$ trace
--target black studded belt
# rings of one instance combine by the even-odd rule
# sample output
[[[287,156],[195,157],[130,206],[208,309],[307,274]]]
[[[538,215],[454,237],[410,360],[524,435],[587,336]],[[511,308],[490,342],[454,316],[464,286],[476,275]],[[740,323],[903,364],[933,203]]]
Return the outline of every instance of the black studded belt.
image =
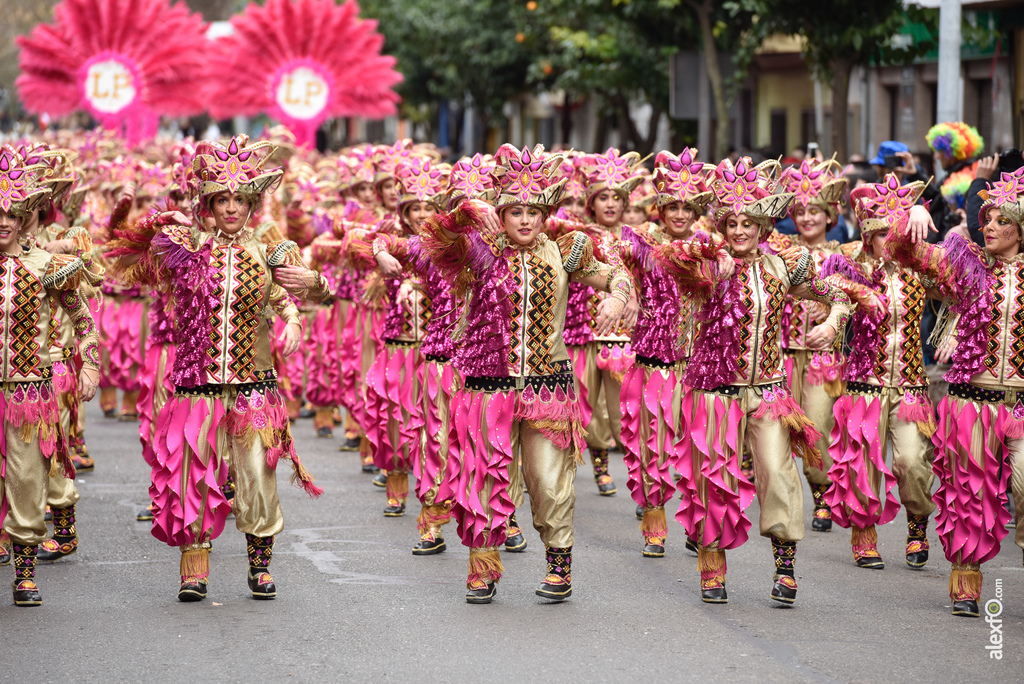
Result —
[[[949,396],[983,403],[996,404],[1011,403],[1015,403],[1018,395],[1016,390],[1007,391],[986,389],[970,384],[950,384],[948,390]]]
[[[515,390],[523,390],[528,386],[538,391],[545,387],[550,390],[560,388],[566,391],[573,387],[575,376],[573,372],[571,361],[567,360],[551,365],[556,370],[554,374],[537,376],[517,376],[497,377],[475,376],[466,377],[464,383],[465,388],[473,391],[496,392]]]

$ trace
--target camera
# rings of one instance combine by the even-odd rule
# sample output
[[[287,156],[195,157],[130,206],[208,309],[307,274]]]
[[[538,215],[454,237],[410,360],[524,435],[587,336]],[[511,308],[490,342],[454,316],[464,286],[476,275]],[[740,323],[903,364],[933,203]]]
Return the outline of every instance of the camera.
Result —
[[[884,166],[886,170],[891,170],[905,166],[905,161],[897,155],[885,155],[884,160]]]
[[[819,152],[820,148],[817,142],[808,142],[806,150],[806,157],[809,159],[816,159]]]
[[[1015,148],[1011,148],[999,154],[997,173],[1012,173],[1024,165],[1024,153],[1019,149]]]

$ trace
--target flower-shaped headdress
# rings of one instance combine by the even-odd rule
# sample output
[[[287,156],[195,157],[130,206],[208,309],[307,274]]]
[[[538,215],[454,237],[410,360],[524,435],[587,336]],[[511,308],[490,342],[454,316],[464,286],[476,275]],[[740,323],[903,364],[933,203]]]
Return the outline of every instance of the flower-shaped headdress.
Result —
[[[19,156],[27,167],[42,163],[46,168],[43,172],[43,177],[40,182],[50,189],[50,202],[45,213],[41,218],[41,224],[52,223],[56,218],[56,205],[63,203],[75,182],[75,171],[71,161],[74,155],[71,151],[51,148],[46,142],[38,142],[29,147],[22,147],[17,150]]]
[[[463,199],[480,199],[490,202],[494,197],[494,183],[491,175],[494,169],[494,162],[478,153],[472,157],[461,159],[453,165],[449,178],[446,206],[449,210],[454,209]]]
[[[376,176],[376,171],[373,159],[374,153],[372,148],[355,149],[350,156],[352,173],[351,186],[354,186],[360,183],[368,183],[373,184]]]
[[[999,209],[1003,215],[1015,222],[1024,230],[1024,166],[1011,173],[1001,173],[999,180],[992,182],[987,190],[983,190],[979,194],[984,201],[980,210],[979,220],[983,227],[987,222],[986,215],[990,208],[995,207]]]
[[[409,159],[412,155],[412,142],[408,139],[400,139],[393,146],[381,145],[374,148],[372,156],[375,170],[374,184],[380,183],[392,178],[395,178],[398,166],[403,160]]]
[[[898,176],[890,172],[881,183],[861,185],[850,192],[850,201],[858,220],[862,237],[866,240],[874,233],[880,230],[892,228],[916,203],[926,189],[926,184],[918,181],[902,185]]]
[[[774,221],[784,215],[794,199],[794,194],[782,191],[778,177],[779,165],[776,160],[768,160],[755,166],[748,157],[742,157],[733,165],[730,159],[724,159],[714,171],[711,186],[716,201],[715,222],[719,230],[723,229],[725,219],[731,214],[744,214],[759,223],[764,231],[774,228]]]
[[[495,207],[499,208],[519,204],[538,206],[546,209],[555,205],[560,201],[565,179],[559,171],[563,160],[563,155],[552,155],[545,158],[543,146],[537,145],[532,151],[524,147],[521,151],[509,144],[503,144],[495,154],[495,167],[492,173],[496,192]]]
[[[838,219],[839,207],[848,185],[848,181],[842,174],[842,166],[832,158],[813,165],[806,160],[802,161],[799,167],[795,166],[784,169],[781,180],[786,191],[794,194],[795,200],[790,209],[791,213],[798,207],[806,207],[813,204],[824,210],[828,215],[830,224],[834,224]]]
[[[281,180],[282,172],[279,168],[265,173],[262,168],[267,158],[274,150],[273,145],[265,140],[249,145],[247,136],[240,135],[231,139],[226,147],[218,143],[203,141],[197,147],[193,167],[199,182],[200,213],[208,216],[209,209],[208,204],[211,197],[221,192],[239,192],[249,197],[251,203],[256,204],[263,193]]]
[[[402,161],[396,169],[396,175],[400,188],[398,203],[400,211],[407,204],[413,202],[427,202],[433,204],[438,208],[443,207],[444,195],[448,180],[447,175],[448,169],[447,165],[434,165],[429,158],[416,155]]]
[[[561,168],[562,175],[567,179],[563,189],[563,199],[568,198],[578,198],[585,199],[587,192],[587,179],[583,169],[585,157],[578,154],[569,154],[563,162]]]
[[[946,165],[965,160],[980,154],[984,148],[984,142],[977,129],[963,122],[945,122],[937,124],[930,129],[926,135],[926,139],[933,152],[940,156]]]
[[[298,201],[303,212],[311,212],[324,199],[332,184],[321,179],[314,168],[304,161],[293,166],[284,184],[284,189],[289,203]]]
[[[656,156],[653,180],[655,195],[654,201],[659,208],[678,201],[691,206],[702,215],[714,196],[707,186],[707,171],[714,168],[696,160],[697,152],[696,148],[685,148],[678,157],[670,152],[662,151]]]
[[[136,184],[138,197],[158,197],[167,193],[171,188],[174,178],[173,169],[159,162],[153,164],[140,160],[136,165]]]
[[[612,190],[627,202],[631,193],[643,180],[643,176],[638,173],[638,168],[642,161],[639,153],[631,151],[622,156],[616,148],[610,148],[603,154],[587,155],[582,163],[582,167],[587,177],[587,204],[595,196],[605,190]]]
[[[41,161],[33,164],[26,164],[14,148],[4,144],[0,149],[0,210],[17,216],[26,217],[33,211],[40,208],[51,198],[51,188],[43,182],[49,166]]]

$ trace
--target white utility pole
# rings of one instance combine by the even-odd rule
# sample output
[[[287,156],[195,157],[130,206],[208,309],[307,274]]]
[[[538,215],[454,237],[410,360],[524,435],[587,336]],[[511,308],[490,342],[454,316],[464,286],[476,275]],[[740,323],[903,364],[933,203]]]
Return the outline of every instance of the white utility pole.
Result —
[[[937,107],[937,122],[958,121],[962,119],[962,100],[960,82],[961,16],[961,0],[941,0],[940,19]]]

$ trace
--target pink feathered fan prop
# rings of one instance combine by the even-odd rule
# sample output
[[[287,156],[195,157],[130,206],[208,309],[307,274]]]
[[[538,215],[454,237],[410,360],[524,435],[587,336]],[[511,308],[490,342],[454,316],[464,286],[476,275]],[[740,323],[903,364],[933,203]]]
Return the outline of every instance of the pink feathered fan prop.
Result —
[[[209,60],[208,99],[211,114],[218,119],[266,112],[286,125],[295,133],[298,144],[312,144],[317,128],[329,117],[356,116],[379,118],[395,114],[399,98],[392,88],[403,79],[395,69],[395,58],[380,54],[385,38],[375,30],[378,22],[358,19],[359,7],[354,0],[337,5],[331,0],[268,0],[264,6],[250,4],[244,13],[231,18],[235,33],[215,42],[219,59]]]
[[[22,100],[30,112],[62,116],[85,109],[105,127],[119,131],[131,145],[156,134],[160,115],[178,116],[200,113],[204,108],[200,81],[209,49],[201,18],[181,4],[171,5],[169,0],[65,0],[55,7],[55,24],[39,24],[29,36],[19,36],[21,74],[16,83]]]

